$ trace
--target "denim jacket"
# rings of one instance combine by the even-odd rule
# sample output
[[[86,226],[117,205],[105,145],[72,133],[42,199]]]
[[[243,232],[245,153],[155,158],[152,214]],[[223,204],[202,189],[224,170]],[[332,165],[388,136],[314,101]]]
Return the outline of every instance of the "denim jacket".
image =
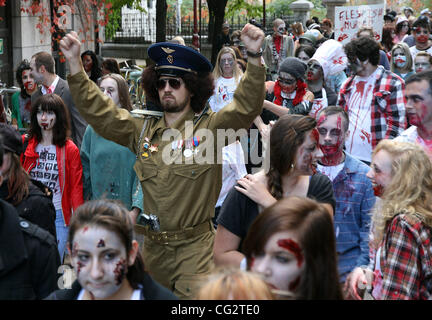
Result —
[[[333,181],[334,194],[336,201],[336,207],[334,219],[334,223],[336,239],[336,247],[338,255],[338,267],[341,282],[345,281],[346,276],[357,266],[369,264],[369,252],[368,239],[371,217],[370,212],[375,203],[375,198],[371,182],[366,175],[370,168],[365,164],[350,155],[346,154],[345,163],[344,167],[335,178]]]

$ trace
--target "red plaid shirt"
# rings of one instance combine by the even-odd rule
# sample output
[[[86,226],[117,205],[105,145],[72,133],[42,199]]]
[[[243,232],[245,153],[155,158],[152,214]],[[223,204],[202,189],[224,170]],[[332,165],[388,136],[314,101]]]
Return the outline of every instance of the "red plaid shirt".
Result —
[[[395,216],[387,228],[381,248],[380,260],[380,264],[382,280],[382,289],[380,299],[388,300],[401,299],[423,300],[432,299],[432,229],[426,225],[416,216],[404,214],[400,214]]]
[[[396,137],[402,133],[406,127],[405,108],[406,101],[405,96],[405,86],[404,82],[400,77],[389,71],[385,70],[382,66],[378,66],[371,108],[371,120],[372,148],[375,148],[378,143],[383,139],[391,139]],[[337,105],[343,108],[347,111],[350,107],[348,104],[351,94],[354,77],[350,76],[343,85],[339,94]]]

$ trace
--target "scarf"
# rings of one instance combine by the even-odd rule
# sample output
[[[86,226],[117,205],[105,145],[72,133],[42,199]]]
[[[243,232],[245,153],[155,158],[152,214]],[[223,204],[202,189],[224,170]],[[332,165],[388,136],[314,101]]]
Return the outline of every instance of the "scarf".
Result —
[[[297,79],[297,85],[295,98],[294,98],[292,103],[294,107],[303,101],[304,94],[305,96],[307,86],[304,82],[299,79]],[[282,89],[279,83],[279,81],[276,81],[274,88],[274,93],[275,99],[273,103],[277,104],[278,105],[282,105],[283,101],[283,96],[282,98],[281,93]]]

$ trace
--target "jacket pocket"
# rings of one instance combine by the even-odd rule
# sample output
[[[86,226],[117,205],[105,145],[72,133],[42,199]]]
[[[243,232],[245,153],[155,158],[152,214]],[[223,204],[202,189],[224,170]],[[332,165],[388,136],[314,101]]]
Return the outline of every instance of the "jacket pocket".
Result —
[[[175,168],[173,169],[173,173],[177,176],[183,177],[192,180],[196,180],[202,175],[210,169],[212,167],[209,165],[201,165],[195,164],[193,165],[184,165],[181,167]]]
[[[158,172],[156,165],[139,162],[135,162],[134,168],[138,178],[141,182],[144,181],[148,180],[156,176],[157,176]]]
[[[376,103],[378,106],[381,112],[385,112],[389,101],[388,101],[390,97],[390,92],[388,91],[381,91],[374,94],[375,96]]]

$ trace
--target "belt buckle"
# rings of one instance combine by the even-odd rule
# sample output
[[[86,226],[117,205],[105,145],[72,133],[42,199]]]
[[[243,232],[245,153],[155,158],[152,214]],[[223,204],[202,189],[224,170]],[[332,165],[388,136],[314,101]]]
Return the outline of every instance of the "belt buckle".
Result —
[[[164,245],[168,245],[168,233],[165,231],[161,232],[160,232],[158,237],[158,241],[162,241],[165,240],[165,242],[163,242]]]

